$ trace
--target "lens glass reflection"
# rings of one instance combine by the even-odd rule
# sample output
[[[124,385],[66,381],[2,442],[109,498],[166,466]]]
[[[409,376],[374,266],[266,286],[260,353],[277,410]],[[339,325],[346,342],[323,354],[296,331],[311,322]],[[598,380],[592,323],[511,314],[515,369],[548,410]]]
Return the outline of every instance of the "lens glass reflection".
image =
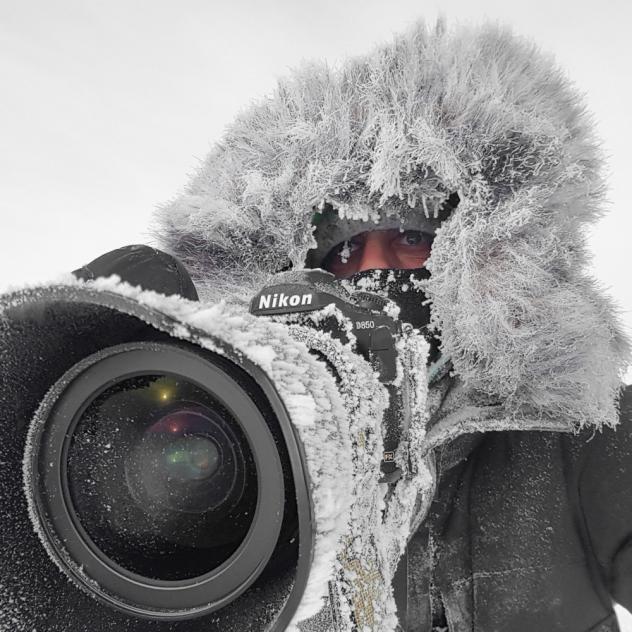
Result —
[[[82,526],[98,549],[123,568],[148,578],[171,581],[194,578],[214,570],[236,551],[250,528],[257,502],[257,476],[252,453],[239,424],[212,394],[189,381],[165,375],[144,375],[123,380],[111,386],[89,404],[76,424],[66,459],[66,470],[70,500]]]

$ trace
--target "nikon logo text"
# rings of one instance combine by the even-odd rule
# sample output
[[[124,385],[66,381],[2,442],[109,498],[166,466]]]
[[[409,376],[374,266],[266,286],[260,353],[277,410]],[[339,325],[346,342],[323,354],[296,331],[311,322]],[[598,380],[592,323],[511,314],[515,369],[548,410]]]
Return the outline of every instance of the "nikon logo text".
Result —
[[[313,296],[312,293],[287,295],[282,292],[273,294],[261,295],[260,297],[258,309],[263,309],[289,307],[294,307],[298,306],[311,305]]]

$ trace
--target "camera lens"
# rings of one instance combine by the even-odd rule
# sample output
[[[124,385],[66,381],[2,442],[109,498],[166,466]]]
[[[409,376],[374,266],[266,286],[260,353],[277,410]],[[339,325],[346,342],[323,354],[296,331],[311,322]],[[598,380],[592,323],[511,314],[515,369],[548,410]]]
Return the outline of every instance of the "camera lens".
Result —
[[[285,513],[285,490],[282,448],[267,423],[275,423],[252,378],[235,363],[214,353],[183,345],[140,341],[108,348],[80,361],[59,379],[41,413],[45,423],[32,426],[27,484],[31,491],[33,516],[50,553],[78,586],[124,612],[154,619],[189,619],[218,609],[244,592],[260,575],[275,550]]]
[[[251,524],[257,497],[257,479],[252,454],[237,422],[223,406],[207,392],[189,381],[162,375],[144,375],[122,380],[108,388],[87,406],[77,423],[67,457],[70,496],[80,523],[100,550],[122,567],[146,577],[174,581],[202,575],[221,565],[240,545]]]

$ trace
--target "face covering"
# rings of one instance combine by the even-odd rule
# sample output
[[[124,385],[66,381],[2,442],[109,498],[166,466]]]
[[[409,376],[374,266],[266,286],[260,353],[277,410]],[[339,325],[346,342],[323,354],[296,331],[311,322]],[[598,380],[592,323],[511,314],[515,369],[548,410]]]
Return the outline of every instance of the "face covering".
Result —
[[[421,281],[426,280],[430,277],[430,272],[424,267],[414,269],[388,270],[367,270],[359,272],[346,279],[342,279],[340,283],[349,291],[361,290],[375,293],[394,302],[400,310],[397,317],[400,321],[408,323],[421,332],[430,344],[430,351],[428,359],[428,365],[435,363],[440,357],[439,345],[440,340],[429,332],[428,327],[430,320],[430,306],[426,302],[426,297],[421,288]]]

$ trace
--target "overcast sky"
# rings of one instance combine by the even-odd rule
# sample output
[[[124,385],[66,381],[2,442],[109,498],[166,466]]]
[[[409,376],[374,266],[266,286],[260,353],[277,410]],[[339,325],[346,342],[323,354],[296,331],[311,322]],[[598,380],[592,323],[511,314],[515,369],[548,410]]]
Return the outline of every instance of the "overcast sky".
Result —
[[[0,214],[1,218],[0,287],[47,278],[85,263],[105,251],[130,242],[148,242],[146,231],[154,205],[172,198],[239,108],[273,89],[276,79],[304,59],[325,58],[334,64],[346,56],[363,52],[422,16],[434,22],[440,8],[449,20],[480,21],[486,17],[509,23],[553,52],[586,94],[610,158],[612,212],[593,233],[594,271],[619,301],[632,331],[632,286],[627,281],[628,230],[632,226],[625,189],[631,172],[629,110],[630,12],[623,0],[603,2],[525,2],[519,9],[514,2],[446,0],[440,2],[352,0],[218,2],[189,0],[168,2],[58,0],[37,2],[4,0],[0,5]]]
[[[146,231],[153,208],[173,196],[239,108],[273,89],[276,79],[304,59],[325,58],[334,64],[348,55],[361,53],[422,16],[433,23],[440,10],[450,20],[479,22],[486,17],[507,23],[553,52],[586,95],[611,162],[611,212],[593,232],[594,272],[620,305],[628,329],[632,335],[632,284],[628,281],[631,223],[627,187],[632,177],[629,66],[632,60],[631,11],[625,0],[571,1],[532,0],[520,3],[503,0],[387,0],[285,0],[173,1],[1,0],[0,17],[0,288],[50,278],[79,266],[107,250],[129,243],[150,241]]]

